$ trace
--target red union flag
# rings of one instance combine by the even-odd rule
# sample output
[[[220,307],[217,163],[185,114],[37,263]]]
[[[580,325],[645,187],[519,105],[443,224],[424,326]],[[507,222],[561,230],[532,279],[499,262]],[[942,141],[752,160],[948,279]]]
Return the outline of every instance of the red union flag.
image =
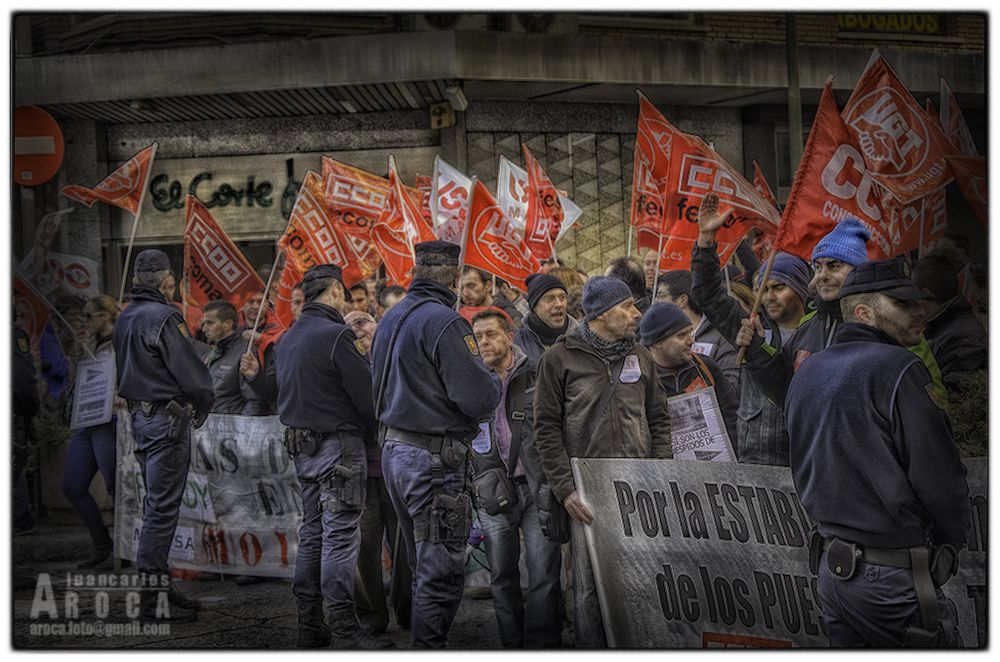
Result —
[[[186,286],[187,304],[202,307],[210,301],[221,300],[229,301],[240,311],[247,297],[263,291],[265,286],[256,272],[239,249],[232,241],[204,205],[194,196],[189,194],[186,199],[186,223],[184,233],[184,275]]]
[[[459,244],[464,232],[471,184],[471,180],[437,155],[435,158],[431,197],[431,206],[434,231],[439,239]]]
[[[324,195],[334,221],[341,225],[342,229],[350,235],[368,239],[372,228],[377,221],[386,203],[389,191],[389,183],[387,179],[338,161],[327,156],[322,156],[322,167]]]
[[[665,198],[664,233],[667,238],[660,256],[659,269],[664,270],[690,270],[690,256],[698,235],[698,214],[701,201],[710,193],[718,194],[720,212],[733,209],[733,216],[716,234],[721,263],[726,262],[752,227],[757,226],[764,234],[773,234],[776,230],[780,217],[776,208],[770,203],[734,168],[698,137],[682,133],[668,124],[673,133],[669,180]]]
[[[754,173],[753,182],[755,188],[761,196],[777,209],[778,203],[768,183],[755,159],[753,162]]]
[[[378,220],[376,225],[387,225],[395,234],[404,236],[412,252],[412,247],[419,242],[436,240],[436,237],[428,222],[424,217],[420,208],[421,195],[419,191],[403,185],[397,171],[394,157],[390,155],[389,160],[389,181],[390,187],[385,206]]]
[[[70,199],[90,207],[96,202],[101,201],[129,211],[134,216],[138,215],[141,206],[143,195],[150,172],[158,143],[154,143],[135,155],[91,189],[78,185],[68,185],[61,190],[61,194]]]
[[[431,177],[417,174],[415,178],[415,183],[414,188],[420,192],[420,210],[426,222],[433,228],[433,220],[430,201],[433,182]]]
[[[476,267],[504,279],[513,287],[526,293],[527,287],[524,281],[528,276],[541,270],[540,264],[529,249],[522,245],[509,220],[504,216],[498,203],[480,181],[473,180],[473,193],[469,208],[469,222],[465,234],[464,264]]]
[[[818,108],[782,217],[775,243],[778,250],[788,252],[810,262],[815,244],[842,220],[851,216],[863,223],[873,236],[868,246],[870,259],[883,259],[893,254],[890,221],[884,221],[881,208],[882,192],[868,172],[863,157],[846,128],[837,108],[832,89],[832,80],[828,80],[822,92]]]
[[[563,223],[564,213],[559,197],[559,193],[526,145],[521,144],[528,176],[527,197],[527,208],[525,220],[524,246],[540,259],[546,259],[552,256],[555,242]]]
[[[640,107],[634,153],[632,195],[630,215],[630,224],[637,229],[637,244],[639,248],[660,249],[660,237],[664,231],[663,225],[666,190],[668,183],[672,141],[675,130],[645,96],[640,93]]]
[[[412,279],[412,271],[414,264],[414,256],[412,247],[404,233],[395,231],[388,224],[379,224],[374,227],[372,233],[372,241],[385,266],[387,275],[392,284],[408,287]]]
[[[940,123],[948,139],[961,155],[969,157],[978,157],[979,154],[956,98],[947,82],[942,78],[940,82],[940,95],[941,111],[939,115]]]
[[[857,84],[843,112],[843,120],[864,157],[867,168],[876,182],[891,191],[898,201],[909,202],[918,199],[948,184],[953,179],[944,157],[956,153],[937,123],[922,109],[881,56],[873,55]]]
[[[988,190],[986,172],[986,159],[981,157],[956,156],[947,158],[948,164],[958,182],[963,195],[983,226],[987,228],[988,218],[987,210]]]
[[[894,256],[906,253],[912,250],[918,250],[920,255],[924,255],[934,240],[942,236],[947,229],[947,218],[945,202],[945,189],[941,188],[919,200],[908,203],[899,202],[889,192],[882,189],[881,205],[884,221],[880,226],[887,228],[890,250],[889,255]],[[873,247],[869,244],[869,254],[873,253]]]

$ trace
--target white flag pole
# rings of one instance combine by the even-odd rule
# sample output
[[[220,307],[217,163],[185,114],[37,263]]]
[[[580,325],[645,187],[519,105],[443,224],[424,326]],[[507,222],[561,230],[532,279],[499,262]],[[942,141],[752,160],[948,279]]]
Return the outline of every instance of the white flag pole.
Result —
[[[148,176],[151,172],[152,168],[158,148],[158,142],[153,141],[153,152],[149,161],[147,175],[140,193],[140,197],[136,213],[134,217],[122,273],[120,291],[118,301],[119,307],[122,304],[126,288],[129,264],[139,221],[149,183]]]

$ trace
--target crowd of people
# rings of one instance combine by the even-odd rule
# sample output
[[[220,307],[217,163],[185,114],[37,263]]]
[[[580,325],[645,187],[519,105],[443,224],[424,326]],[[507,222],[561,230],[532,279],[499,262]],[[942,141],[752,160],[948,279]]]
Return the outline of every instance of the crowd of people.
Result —
[[[968,268],[960,237],[949,237],[917,261],[868,261],[866,229],[846,219],[816,245],[810,261],[779,253],[769,271],[745,242],[732,263],[721,269],[714,234],[727,221],[710,195],[702,207],[690,271],[657,272],[656,251],[616,258],[597,276],[550,258],[520,292],[493,275],[459,264],[459,247],[442,241],[417,244],[412,285],[405,288],[372,278],[346,286],[338,264],[312,267],[293,292],[294,324],[273,341],[275,291],[262,292],[240,305],[218,300],[205,306],[198,329],[187,329],[175,300],[176,279],[164,252],[145,249],[136,258],[132,290],[123,311],[109,296],[58,304],[73,329],[64,330],[62,362],[44,353],[37,383],[17,376],[14,413],[20,437],[43,401],[71,398],[74,359],[89,353],[116,353],[116,416],[130,415],[147,491],[136,565],[140,572],[164,576],[190,452],[190,429],[211,413],[280,417],[302,491],[303,515],[292,591],[298,607],[298,645],[309,647],[383,648],[391,610],[418,647],[444,647],[463,592],[466,543],[474,511],[483,533],[500,642],[508,648],[558,648],[569,615],[576,647],[606,647],[602,614],[584,533],[595,514],[574,483],[572,457],[672,458],[670,398],[711,388],[737,462],[790,467],[803,505],[817,525],[824,559],[848,544],[863,564],[893,566],[884,586],[862,587],[858,570],[845,577],[822,562],[817,569],[823,616],[832,646],[954,645],[954,621],[943,604],[932,621],[913,585],[919,566],[898,550],[962,548],[969,526],[967,487],[946,411],[949,399],[962,398],[967,377],[987,369],[986,288]],[[115,418],[105,424],[71,431],[62,489],[90,533],[94,549],[81,568],[110,568],[112,539],[88,485],[99,471],[110,494],[115,490]],[[198,603],[170,588],[166,612],[153,594],[142,603],[145,618],[196,619]],[[32,528],[23,489],[24,460],[15,458],[16,530]],[[573,613],[565,614],[561,586],[563,545],[569,545],[573,582]],[[384,546],[392,550],[393,590],[388,602],[382,579]],[[884,591],[918,595],[879,612],[874,605]],[[15,370],[29,371],[26,342],[15,332]],[[763,289],[762,308],[751,317],[749,292]],[[525,594],[519,569],[523,548],[528,573]]]

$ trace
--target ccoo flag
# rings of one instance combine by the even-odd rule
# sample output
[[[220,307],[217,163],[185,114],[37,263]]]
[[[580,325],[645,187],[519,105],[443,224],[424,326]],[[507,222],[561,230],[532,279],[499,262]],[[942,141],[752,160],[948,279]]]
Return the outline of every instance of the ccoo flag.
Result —
[[[158,143],[154,143],[136,154],[104,179],[92,189],[77,185],[68,185],[61,190],[61,194],[70,199],[90,207],[96,202],[101,201],[129,211],[133,216],[137,216],[141,207],[143,195],[150,172]]]

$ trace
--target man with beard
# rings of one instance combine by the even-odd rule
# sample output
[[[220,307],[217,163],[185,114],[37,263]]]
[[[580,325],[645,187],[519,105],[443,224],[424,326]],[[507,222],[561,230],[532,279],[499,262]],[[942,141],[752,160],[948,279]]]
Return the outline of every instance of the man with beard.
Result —
[[[246,350],[247,343],[237,330],[238,314],[234,306],[227,301],[211,301],[204,306],[204,313],[201,323],[203,332],[212,349],[204,359],[212,377],[215,396],[215,404],[211,413],[232,414],[244,414],[248,400],[257,400],[257,395],[240,372],[241,359]]]
[[[570,457],[672,457],[670,430],[665,393],[657,376],[656,365],[650,352],[637,341],[635,333],[641,315],[635,305],[632,292],[626,283],[615,277],[592,277],[583,288],[584,323],[560,338],[542,356],[539,365],[534,407],[536,445],[547,480],[557,501],[562,503],[570,517],[574,583],[575,639],[578,648],[601,648],[607,646],[594,578],[583,527],[593,522],[593,513],[578,492],[571,472]]]
[[[784,406],[791,443],[791,466],[796,492],[822,538],[822,557],[812,554],[822,615],[831,647],[961,647],[955,612],[939,588],[955,573],[957,553],[966,543],[972,521],[966,472],[953,439],[949,419],[934,391],[930,374],[919,358],[905,348],[919,343],[925,317],[920,301],[925,295],[910,282],[909,266],[900,259],[860,263],[838,289],[844,322],[837,327],[831,346],[804,363],[792,378]]]
[[[537,361],[545,350],[553,345],[560,336],[572,330],[577,326],[577,322],[567,315],[567,289],[564,283],[549,273],[531,274],[526,280],[528,291],[527,297],[530,311],[524,318],[524,325],[515,334],[514,341],[530,359]]]

